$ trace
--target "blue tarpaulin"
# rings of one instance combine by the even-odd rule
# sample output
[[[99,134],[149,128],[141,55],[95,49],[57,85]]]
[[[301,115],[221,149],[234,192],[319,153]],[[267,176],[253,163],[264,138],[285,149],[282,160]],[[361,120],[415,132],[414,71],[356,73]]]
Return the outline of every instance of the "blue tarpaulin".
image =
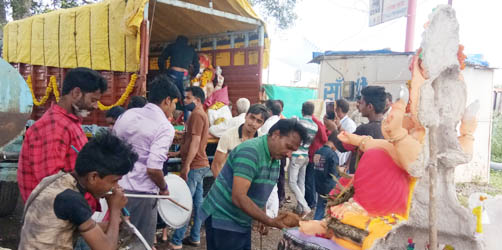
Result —
[[[269,99],[281,99],[284,103],[284,107],[283,114],[286,118],[290,118],[293,116],[301,116],[301,112],[302,104],[306,101],[314,99],[317,99],[317,89],[304,88],[292,87],[269,85],[262,85],[265,89],[267,95]]]

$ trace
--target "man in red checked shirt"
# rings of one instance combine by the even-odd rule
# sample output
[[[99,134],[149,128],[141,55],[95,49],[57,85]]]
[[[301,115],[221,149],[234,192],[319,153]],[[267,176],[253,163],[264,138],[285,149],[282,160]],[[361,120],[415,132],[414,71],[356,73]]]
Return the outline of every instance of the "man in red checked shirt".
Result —
[[[61,100],[57,103],[53,103],[49,109],[26,132],[19,158],[17,176],[21,196],[25,202],[33,190],[45,177],[56,174],[60,171],[70,172],[74,170],[77,153],[88,141],[81,127],[82,119],[98,106],[97,102],[101,97],[102,93],[107,90],[107,81],[97,72],[87,68],[75,68],[67,72],[63,83]],[[98,208],[98,202],[87,192],[85,196],[94,212]]]

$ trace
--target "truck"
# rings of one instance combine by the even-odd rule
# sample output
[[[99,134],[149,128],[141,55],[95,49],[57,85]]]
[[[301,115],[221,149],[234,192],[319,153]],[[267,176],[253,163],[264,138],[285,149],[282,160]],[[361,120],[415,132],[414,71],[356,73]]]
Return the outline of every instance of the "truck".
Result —
[[[16,68],[26,81],[32,94],[34,106],[28,126],[41,117],[51,104],[59,99],[65,74],[69,69],[77,67],[86,67],[96,70],[108,80],[108,89],[101,98],[98,109],[83,120],[84,131],[90,136],[98,128],[105,125],[104,111],[114,106],[126,106],[130,97],[136,95],[145,96],[148,91],[148,84],[160,72],[157,65],[159,55],[166,46],[174,41],[179,34],[189,38],[189,43],[200,53],[206,54],[210,59],[212,65],[221,67],[231,102],[235,103],[238,98],[245,97],[252,103],[259,103],[262,80],[262,69],[268,65],[269,45],[264,23],[256,14],[246,0],[212,0],[200,2],[188,0],[105,0],[101,2],[68,9],[62,9],[10,22],[4,26],[2,58]],[[11,182],[15,182],[16,165],[11,162],[7,164],[0,162],[0,204],[16,204],[19,192]],[[15,145],[0,149],[12,152],[18,152],[22,143],[22,137]],[[13,211],[0,211],[0,216],[8,214]],[[3,210],[14,210],[14,205]],[[11,171],[4,171],[7,167]]]

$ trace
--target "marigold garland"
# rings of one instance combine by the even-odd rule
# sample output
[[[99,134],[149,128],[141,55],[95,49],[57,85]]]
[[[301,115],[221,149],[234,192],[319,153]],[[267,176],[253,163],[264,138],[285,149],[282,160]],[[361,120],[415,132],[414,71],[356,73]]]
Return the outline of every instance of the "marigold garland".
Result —
[[[51,76],[51,80],[46,88],[45,95],[39,100],[38,101],[33,90],[31,75],[29,75],[26,81],[27,84],[30,90],[32,97],[32,98],[34,105],[39,106],[44,105],[48,99],[53,89],[52,77]]]
[[[111,105],[107,106],[98,101],[98,106],[100,110],[105,111],[111,109],[112,107],[119,106],[123,105],[127,99],[134,89],[137,78],[137,74],[132,74],[131,77],[130,81],[125,91],[122,95],[118,101]]]
[[[50,82],[49,85],[52,86],[53,93],[55,97],[57,103],[58,101],[59,103],[60,98],[60,94],[58,89],[57,80],[55,76],[51,76],[50,78]]]

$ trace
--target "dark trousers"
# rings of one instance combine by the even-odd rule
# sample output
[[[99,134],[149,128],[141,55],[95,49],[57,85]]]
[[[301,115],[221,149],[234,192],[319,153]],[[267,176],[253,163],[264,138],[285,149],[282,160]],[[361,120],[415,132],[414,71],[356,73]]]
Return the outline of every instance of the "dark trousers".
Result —
[[[179,100],[179,104],[184,104],[185,90],[185,86],[184,82],[188,80],[188,76],[185,76],[185,72],[176,71],[171,69],[168,69],[167,74],[170,78],[174,80],[174,82],[178,89],[181,95],[181,100]],[[184,121],[187,122],[188,120],[189,115],[189,111],[188,111],[183,107],[182,109],[184,113]]]
[[[206,237],[206,242],[207,250],[251,250],[251,229],[246,233],[242,233],[231,231],[213,228],[212,225],[212,221],[211,216],[206,219],[205,223]]]
[[[286,163],[286,158],[284,158],[280,160],[280,173],[278,181],[278,193],[279,201],[280,203],[285,200],[285,170],[284,170]]]
[[[306,169],[305,184],[305,200],[306,200],[309,207],[312,208],[316,205],[316,199],[315,180],[315,176],[314,163],[310,162],[309,162]]]

